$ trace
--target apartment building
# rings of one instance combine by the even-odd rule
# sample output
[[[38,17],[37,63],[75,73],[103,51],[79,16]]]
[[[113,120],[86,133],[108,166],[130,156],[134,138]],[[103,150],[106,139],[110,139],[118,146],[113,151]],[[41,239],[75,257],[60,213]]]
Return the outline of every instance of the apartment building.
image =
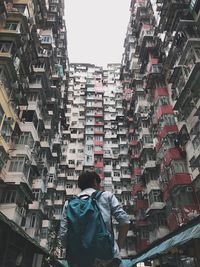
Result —
[[[147,248],[151,244],[181,226],[186,224],[199,215],[199,183],[200,171],[199,138],[199,92],[198,88],[199,72],[199,15],[200,1],[162,1],[132,0],[130,8],[131,13],[124,44],[124,52],[122,61],[121,76],[124,97],[123,101],[124,115],[127,122],[127,131],[131,171],[133,188],[132,188],[134,203],[133,208],[135,217],[134,228],[137,234],[134,241],[137,253]]]
[[[78,193],[77,180],[81,171],[86,170],[94,170],[99,174],[102,180],[102,189],[110,191],[116,194],[116,195],[133,218],[133,214],[131,208],[132,203],[131,188],[131,174],[129,168],[129,161],[127,157],[128,149],[128,145],[126,139],[126,126],[124,122],[122,101],[123,93],[120,78],[120,64],[108,64],[106,69],[91,64],[75,63],[77,64],[70,63],[69,80],[66,119],[66,128],[63,132],[63,136],[66,140],[63,139],[63,143],[61,147],[62,153],[62,158],[60,164],[60,172],[57,177],[63,177],[63,188],[66,188],[66,198],[70,198],[73,195]],[[131,228],[128,234],[127,246],[123,253],[126,256],[135,254],[133,239],[134,234]],[[117,232],[116,226],[115,231]]]
[[[51,228],[51,221],[60,219],[61,212],[60,208],[65,198],[65,191],[60,188],[61,181],[58,177],[58,171],[61,152],[61,137],[65,128],[65,108],[68,73],[68,65],[66,29],[63,17],[64,3],[60,0],[39,1],[23,0],[4,1],[1,5],[0,24],[0,149],[1,153],[0,176],[0,211],[9,219],[13,221],[21,227],[41,245],[48,249],[51,245],[48,235]]]

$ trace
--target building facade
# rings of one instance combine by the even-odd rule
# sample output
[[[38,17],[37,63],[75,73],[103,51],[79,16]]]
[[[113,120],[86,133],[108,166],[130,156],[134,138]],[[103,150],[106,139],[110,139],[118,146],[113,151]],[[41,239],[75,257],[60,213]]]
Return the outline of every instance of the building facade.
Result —
[[[63,138],[62,151],[62,158],[60,164],[60,172],[58,177],[62,177],[63,185],[63,189],[66,188],[66,195],[67,199],[79,192],[77,185],[77,180],[81,171],[86,170],[94,170],[99,174],[102,180],[102,189],[110,191],[116,194],[116,195],[133,218],[133,214],[130,207],[133,203],[131,193],[131,174],[129,168],[129,161],[127,156],[128,150],[128,145],[126,139],[126,126],[124,122],[122,100],[123,93],[120,78],[120,64],[108,64],[107,69],[90,64],[75,64],[71,63],[70,65],[66,121],[66,128],[63,132],[66,142]],[[133,246],[133,229],[129,230],[126,248],[123,252],[125,256],[130,256],[136,252]],[[116,226],[114,231],[118,232]]]
[[[46,248],[51,248],[51,241],[48,237],[49,231],[53,231],[51,222],[58,219],[61,195],[64,199],[65,191],[60,191],[58,180],[58,171],[61,152],[61,139],[62,133],[65,128],[65,107],[68,73],[68,62],[66,32],[65,23],[63,19],[64,2],[60,0],[38,1],[14,1],[5,1],[1,4],[0,25],[0,149],[1,153],[0,176],[0,211],[21,227],[33,238]]]
[[[182,225],[187,223],[199,215],[199,118],[199,92],[198,87],[199,71],[198,67],[199,31],[199,1],[162,1],[132,0],[130,9],[131,14],[124,45],[124,52],[122,61],[121,76],[124,98],[123,102],[124,112],[127,122],[130,162],[132,178],[135,222],[134,226],[137,234],[135,238],[136,251],[137,253],[145,249],[154,241],[165,236]]]

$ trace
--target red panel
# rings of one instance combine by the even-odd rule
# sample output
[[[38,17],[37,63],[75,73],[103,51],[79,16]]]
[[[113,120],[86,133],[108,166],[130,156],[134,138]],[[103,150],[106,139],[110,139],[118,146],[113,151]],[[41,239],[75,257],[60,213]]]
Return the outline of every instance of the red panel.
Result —
[[[104,151],[102,150],[100,151],[94,151],[94,154],[97,155],[103,155],[104,153]]]
[[[103,161],[98,161],[95,163],[95,167],[98,168],[103,168],[104,166],[104,165]]]
[[[148,205],[148,204],[147,200],[136,200],[135,210],[142,209],[147,209]]]
[[[133,172],[135,176],[136,175],[141,175],[141,168],[134,168]]]
[[[95,122],[95,126],[104,126],[104,122]]]
[[[159,118],[164,114],[174,114],[173,110],[171,105],[163,105],[159,107],[157,111],[157,119],[161,119]]]
[[[129,142],[129,146],[130,145],[134,146],[138,144],[138,140],[133,140]]]
[[[154,93],[154,97],[155,101],[159,96],[168,96],[169,95],[167,87],[158,87],[160,88],[156,88]]]
[[[144,188],[142,184],[135,184],[133,187],[133,194],[134,196],[137,192],[141,192]]]
[[[103,141],[95,140],[94,143],[96,146],[100,145],[98,146],[103,146],[104,142]]]
[[[176,148],[171,148],[169,149],[168,149],[166,153],[164,158],[164,162],[165,166],[169,165],[170,164],[172,160],[179,160],[183,159],[182,155],[182,151],[180,149]]]
[[[94,134],[95,134],[98,135],[96,134],[100,135],[104,135],[104,132],[102,131],[94,130]]]
[[[103,117],[103,114],[101,113],[95,113],[95,117]]]
[[[168,133],[176,133],[178,132],[178,128],[177,125],[166,125],[162,128],[163,129],[159,131],[158,134],[160,138],[164,138]]]
[[[173,176],[171,178],[169,182],[169,188],[172,189],[174,187],[178,185],[184,185],[191,184],[192,180],[191,182],[191,178],[190,174],[186,173],[178,173]]]

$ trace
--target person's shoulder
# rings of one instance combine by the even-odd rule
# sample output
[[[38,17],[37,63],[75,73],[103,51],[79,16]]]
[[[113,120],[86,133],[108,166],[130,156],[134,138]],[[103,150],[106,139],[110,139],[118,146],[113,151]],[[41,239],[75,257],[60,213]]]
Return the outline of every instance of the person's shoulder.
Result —
[[[113,195],[113,193],[109,191],[102,191],[102,197],[107,198],[111,198]]]

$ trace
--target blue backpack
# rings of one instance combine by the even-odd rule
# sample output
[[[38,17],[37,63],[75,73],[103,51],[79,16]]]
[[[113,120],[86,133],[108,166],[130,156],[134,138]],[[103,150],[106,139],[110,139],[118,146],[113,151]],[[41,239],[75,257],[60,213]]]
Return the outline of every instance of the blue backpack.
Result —
[[[89,195],[75,196],[70,199],[67,208],[67,219],[68,227],[66,244],[67,252],[67,259],[73,264],[83,267],[87,267],[91,265],[96,258],[103,260],[109,260],[113,258],[114,254],[114,236],[108,231],[99,208],[97,202],[98,198],[101,196],[102,192],[96,191],[90,196]]]

